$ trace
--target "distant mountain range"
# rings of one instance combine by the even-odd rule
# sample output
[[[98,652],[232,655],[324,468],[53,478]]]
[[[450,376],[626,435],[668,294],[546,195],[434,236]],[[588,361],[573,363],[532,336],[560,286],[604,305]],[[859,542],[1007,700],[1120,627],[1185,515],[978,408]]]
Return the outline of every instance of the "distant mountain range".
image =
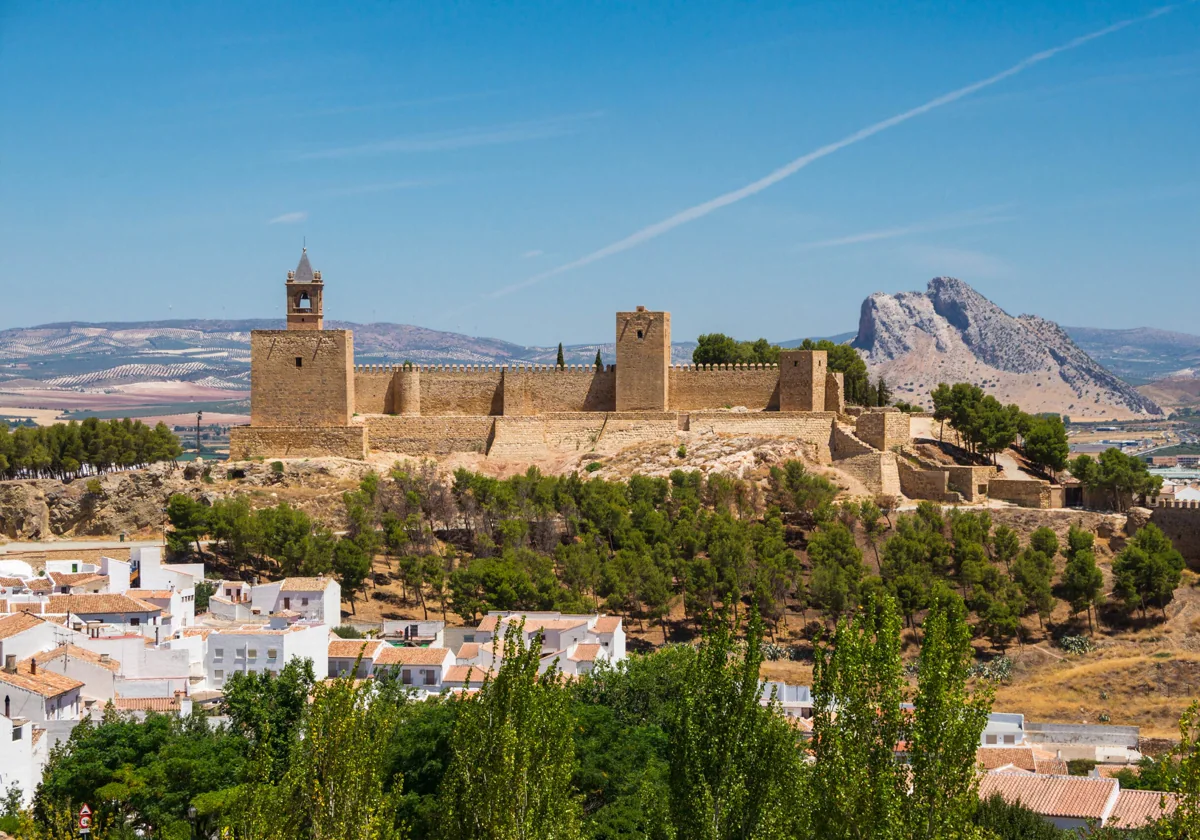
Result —
[[[1155,383],[1141,390],[1167,404],[1186,404],[1200,399],[1200,337],[1152,329],[1108,330],[1080,327],[1063,328],[1033,316],[1010,317],[961,281],[938,277],[927,292],[872,296],[864,304],[859,330],[828,337],[839,343],[852,341],[862,351],[873,373],[885,375],[905,398],[918,399],[939,381],[958,379],[985,382],[1000,395],[1030,401],[1030,409],[1059,410],[1080,418],[1109,405],[1134,415],[1154,412],[1154,403],[1125,384]],[[30,388],[99,391],[154,387],[154,383],[182,382],[228,392],[230,399],[244,399],[249,385],[249,340],[252,329],[281,329],[282,321],[268,319],[195,319],[116,323],[65,322],[0,331],[0,391]],[[400,324],[327,321],[328,327],[354,329],[356,360],[368,364],[554,364],[558,347],[529,346]],[[566,364],[592,364],[598,349],[606,364],[615,361],[613,343],[565,345]],[[673,361],[690,363],[694,340],[674,343]],[[799,345],[801,338],[780,342],[784,347]]]

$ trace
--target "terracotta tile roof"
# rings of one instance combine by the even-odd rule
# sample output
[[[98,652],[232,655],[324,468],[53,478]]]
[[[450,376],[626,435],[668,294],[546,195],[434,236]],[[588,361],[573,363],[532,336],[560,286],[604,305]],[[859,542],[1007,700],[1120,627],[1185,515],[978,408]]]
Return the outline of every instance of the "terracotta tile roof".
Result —
[[[35,615],[24,612],[20,612],[0,617],[0,639],[6,639],[45,623],[45,621]]]
[[[131,597],[144,600],[153,599],[170,600],[175,593],[175,590],[165,589],[154,590],[150,589],[131,588],[124,593]]]
[[[334,582],[333,578],[315,577],[293,577],[284,579],[280,591],[287,592],[323,592]]]
[[[42,654],[36,657],[24,660],[18,664],[16,674],[0,669],[0,682],[35,693],[47,698],[59,696],[83,687],[84,683],[39,667],[35,675],[30,660],[37,658],[44,660],[46,655]]]
[[[592,629],[595,633],[609,634],[614,632],[621,625],[622,619],[618,616],[603,615],[599,617]]]
[[[573,661],[587,662],[591,661],[595,661],[601,649],[600,644],[578,644],[569,658]]]
[[[173,697],[125,698],[118,697],[113,701],[116,709],[122,711],[173,712],[179,712],[181,704],[179,698]]]
[[[213,632],[212,628],[192,627],[182,629],[182,636],[187,637],[193,637],[198,636],[207,640],[208,635]]]
[[[474,660],[479,656],[480,650],[480,643],[464,643],[459,649],[456,655],[457,658],[462,659]]]
[[[1136,765],[1108,764],[1099,764],[1094,768],[1098,776],[1102,778],[1115,778],[1119,773],[1128,771],[1135,776],[1139,774],[1140,768]]]
[[[120,673],[120,663],[110,658],[106,661],[102,659],[101,654],[67,643],[59,646],[51,651],[37,655],[40,664],[59,657],[66,656],[88,662],[116,673]]]
[[[13,613],[21,612],[33,614],[40,614],[44,613],[46,607],[46,603],[42,601],[34,601],[30,602],[9,602]],[[63,598],[68,596],[59,596]]]
[[[334,639],[329,642],[328,651],[328,658],[356,659],[362,651],[363,660],[372,660],[376,657],[383,642],[367,640],[354,640]]]
[[[0,576],[0,587],[17,588],[22,588],[25,586],[25,582],[22,578],[12,577]]]
[[[35,728],[32,733],[31,740],[31,745],[36,746],[39,741],[44,737],[46,730],[39,728]]]
[[[55,586],[77,586],[93,582],[107,582],[108,576],[96,573],[87,572],[83,573],[49,573],[49,577],[52,579]]]
[[[572,629],[587,625],[586,619],[565,619],[555,618],[545,619],[531,616],[526,618],[524,630],[527,634],[539,630],[556,630],[560,631]],[[520,616],[508,620],[515,623],[520,621]]]
[[[29,591],[34,592],[48,593],[52,591],[54,585],[52,581],[46,578],[37,578],[26,582],[26,587]]]
[[[488,615],[483,617],[478,626],[479,630],[490,632],[494,632],[498,624],[500,617],[496,615]]]
[[[123,594],[99,593],[87,593],[71,595],[51,595],[45,611],[53,613],[98,614],[161,613],[160,607]]]
[[[1048,775],[1069,775],[1066,762],[1057,758],[1055,753],[1027,746],[1009,746],[1007,747],[982,747],[977,750],[977,762],[985,771],[997,770],[1011,765],[1021,770]]]
[[[446,669],[443,675],[443,683],[465,683],[469,680],[472,685],[477,686],[482,683],[487,674],[491,673],[491,669],[484,669],[477,665],[455,665]]]
[[[1178,806],[1178,798],[1173,794],[1150,791],[1122,789],[1119,794],[1111,815],[1106,825],[1124,829],[1139,828],[1156,821],[1161,817],[1171,815]]]
[[[448,656],[453,659],[452,651],[448,648],[410,648],[387,645],[379,653],[376,659],[376,666],[419,665],[440,665],[444,663]]]
[[[1019,802],[1026,807],[1044,816],[1066,818],[1104,820],[1116,798],[1118,786],[1115,780],[1083,777],[1013,774],[992,772],[982,775],[978,793],[983,800],[996,793],[1010,803]]]

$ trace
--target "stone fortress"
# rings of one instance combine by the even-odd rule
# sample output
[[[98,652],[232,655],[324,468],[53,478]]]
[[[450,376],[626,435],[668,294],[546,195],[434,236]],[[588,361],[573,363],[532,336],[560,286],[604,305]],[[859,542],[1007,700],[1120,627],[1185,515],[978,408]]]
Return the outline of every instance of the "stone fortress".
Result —
[[[814,462],[835,465],[858,478],[869,492],[900,493],[895,448],[910,442],[909,417],[895,410],[861,410],[844,406],[842,374],[828,371],[825,351],[784,350],[779,365],[671,365],[671,314],[642,308],[616,314],[616,363],[601,369],[591,366],[469,365],[355,365],[352,331],[323,329],[323,281],[304,251],[295,271],[287,272],[287,329],[253,331],[251,341],[251,424],[232,429],[230,459],[333,457],[363,459],[372,451],[423,457],[468,451],[509,458],[559,452],[609,454],[639,443],[675,441],[683,431],[787,438],[802,443]]]

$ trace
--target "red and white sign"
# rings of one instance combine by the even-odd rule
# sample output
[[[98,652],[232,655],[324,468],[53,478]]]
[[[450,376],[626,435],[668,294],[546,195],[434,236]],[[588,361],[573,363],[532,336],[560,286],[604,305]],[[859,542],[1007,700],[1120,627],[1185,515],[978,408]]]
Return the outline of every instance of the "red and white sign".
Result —
[[[85,802],[80,809],[78,817],[78,825],[81,833],[89,833],[90,829],[92,812],[89,806]]]

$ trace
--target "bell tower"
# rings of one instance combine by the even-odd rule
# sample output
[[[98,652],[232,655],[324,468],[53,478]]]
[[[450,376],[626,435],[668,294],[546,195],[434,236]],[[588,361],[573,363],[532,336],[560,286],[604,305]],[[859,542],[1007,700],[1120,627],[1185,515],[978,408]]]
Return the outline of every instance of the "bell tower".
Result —
[[[323,284],[320,272],[312,270],[305,247],[296,270],[287,273],[286,292],[287,296],[286,321],[287,330],[323,330],[323,312],[322,308]]]

